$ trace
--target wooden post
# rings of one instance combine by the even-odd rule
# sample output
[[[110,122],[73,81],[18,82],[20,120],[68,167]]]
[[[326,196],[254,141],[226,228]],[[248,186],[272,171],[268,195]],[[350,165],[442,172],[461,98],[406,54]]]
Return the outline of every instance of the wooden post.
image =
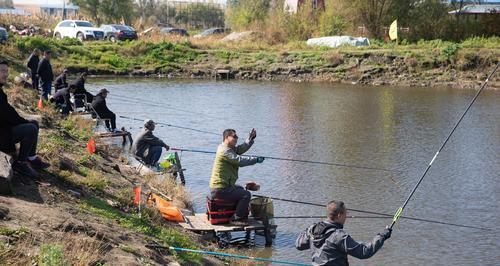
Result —
[[[185,179],[181,164],[179,157],[177,152],[173,153],[175,154],[175,162],[178,169],[178,173],[182,183],[182,185],[185,185]]]

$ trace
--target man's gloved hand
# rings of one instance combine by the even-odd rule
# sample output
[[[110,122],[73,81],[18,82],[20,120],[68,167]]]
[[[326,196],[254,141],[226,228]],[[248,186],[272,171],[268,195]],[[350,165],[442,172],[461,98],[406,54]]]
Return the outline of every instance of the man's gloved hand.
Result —
[[[256,130],[254,129],[253,128],[249,134],[249,140],[252,141],[256,138],[257,134],[256,135]]]
[[[167,151],[171,148],[167,145],[164,146],[166,150]]]
[[[265,157],[257,157],[257,163],[262,163],[265,159]]]
[[[382,233],[381,234],[385,241],[386,240],[390,238],[392,233],[392,229],[388,226],[386,226],[386,227]]]

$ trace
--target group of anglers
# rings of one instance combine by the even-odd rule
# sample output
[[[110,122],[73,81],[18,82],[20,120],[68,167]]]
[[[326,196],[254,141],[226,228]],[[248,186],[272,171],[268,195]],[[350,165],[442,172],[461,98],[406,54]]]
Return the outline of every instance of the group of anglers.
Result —
[[[348,255],[361,259],[366,259],[374,255],[391,235],[392,230],[388,226],[368,243],[357,242],[343,229],[347,216],[347,209],[343,201],[332,201],[327,204],[326,209],[327,216],[325,220],[312,225],[300,234],[296,241],[295,245],[298,250],[312,250],[312,265],[348,265]],[[248,188],[255,185],[255,182],[250,182],[244,187],[237,184],[239,168],[252,165],[263,163],[266,157],[247,156],[243,155],[253,146],[257,135],[256,129],[252,129],[245,141],[241,144],[237,144],[239,137],[234,129],[225,129],[222,135],[222,143],[218,146],[209,183],[211,197],[236,203],[236,210],[230,222],[235,225],[245,225],[248,220],[248,212],[251,196]],[[38,177],[37,169],[44,169],[50,166],[36,154],[39,127],[36,122],[23,119],[8,102],[2,87],[6,83],[8,75],[8,63],[1,60],[0,65],[0,141],[0,150],[11,154],[15,152],[15,143],[20,143],[20,148],[14,167],[19,173],[32,177]],[[146,120],[143,127],[135,138],[132,148],[133,155],[147,165],[151,167],[157,166],[163,149],[168,151],[170,147],[163,141],[154,135],[155,122],[151,120]],[[105,100],[108,94],[106,89],[101,90],[96,96],[89,94],[84,88],[86,75],[81,75],[78,81],[69,85],[66,81],[66,70],[55,81],[56,92],[51,98],[55,102],[64,106],[69,105],[69,94],[82,94],[86,95],[83,99],[89,100],[96,111],[103,111],[99,107],[99,102],[106,106]],[[29,65],[33,79],[33,88],[37,89],[37,79],[41,79],[42,97],[46,97],[51,94],[52,78],[50,60],[50,52],[45,51],[43,59],[39,63],[36,71],[30,67],[35,65],[30,56]],[[112,113],[111,125],[107,124],[108,129],[112,130],[116,129],[114,120],[116,116],[106,107],[104,111]],[[38,56],[36,49],[31,57]]]

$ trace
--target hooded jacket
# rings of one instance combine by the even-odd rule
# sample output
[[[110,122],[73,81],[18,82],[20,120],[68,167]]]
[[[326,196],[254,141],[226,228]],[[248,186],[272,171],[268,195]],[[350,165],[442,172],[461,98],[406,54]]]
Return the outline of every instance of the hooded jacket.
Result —
[[[2,88],[3,84],[0,84],[0,146],[0,150],[4,152],[9,153],[15,151],[15,144],[13,138],[12,131],[12,127],[16,126],[20,124],[29,123],[26,119],[22,118],[12,106],[8,102],[7,96],[4,92]]]
[[[312,255],[312,265],[344,266],[348,266],[348,254],[359,259],[367,259],[374,255],[382,246],[384,242],[390,235],[390,231],[386,228],[383,233],[378,233],[370,243],[360,243],[355,241],[348,233],[343,230],[342,224],[327,220],[310,226],[307,230],[300,234],[296,241],[295,245],[298,250],[302,250],[311,249]]]
[[[152,131],[144,127],[141,130],[135,137],[135,141],[133,142],[131,150],[134,155],[138,157],[143,159],[147,157],[148,156],[150,147],[154,146],[158,146],[165,147],[167,146],[162,140],[155,136],[154,136]]]

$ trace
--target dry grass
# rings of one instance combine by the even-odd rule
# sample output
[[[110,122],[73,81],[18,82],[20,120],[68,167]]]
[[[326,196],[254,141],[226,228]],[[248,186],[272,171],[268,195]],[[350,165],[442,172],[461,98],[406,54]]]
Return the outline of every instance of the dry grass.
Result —
[[[174,205],[180,208],[188,209],[192,209],[193,203],[190,198],[188,190],[183,186],[179,184],[172,178],[168,176],[161,176],[153,175],[155,176],[150,176],[146,178],[148,185],[156,189],[162,193],[172,198]]]

